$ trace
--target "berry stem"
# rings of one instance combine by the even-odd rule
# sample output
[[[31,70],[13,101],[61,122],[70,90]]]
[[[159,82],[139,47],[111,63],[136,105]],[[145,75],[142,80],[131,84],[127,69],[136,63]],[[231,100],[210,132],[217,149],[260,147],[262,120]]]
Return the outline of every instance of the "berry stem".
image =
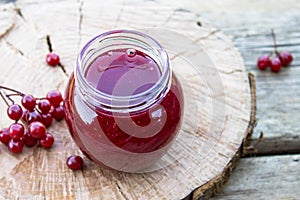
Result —
[[[2,92],[0,89],[0,95],[2,99],[3,99],[7,106],[9,106],[9,104]]]
[[[6,97],[16,96],[20,96],[20,94],[18,93],[12,93],[10,94],[6,94]]]
[[[24,96],[25,94],[21,92],[14,89],[13,89],[0,85],[0,89],[8,90],[12,92],[14,92],[21,96]]]
[[[276,36],[273,29],[271,29],[272,33],[272,35],[274,46],[274,53],[277,54],[278,54],[277,48],[276,37]]]
[[[10,94],[5,94],[6,98],[12,102],[12,104],[16,103],[14,101],[10,96],[14,96]],[[18,94],[14,94],[14,95],[18,95],[19,96]]]
[[[36,100],[40,101],[39,100],[47,99],[44,97],[36,97]]]

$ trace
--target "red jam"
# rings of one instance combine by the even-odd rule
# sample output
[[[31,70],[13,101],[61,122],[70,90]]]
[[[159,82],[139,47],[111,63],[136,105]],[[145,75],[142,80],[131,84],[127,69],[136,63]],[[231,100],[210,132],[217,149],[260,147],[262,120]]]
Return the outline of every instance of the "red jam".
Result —
[[[145,169],[157,161],[166,153],[179,131],[182,119],[183,111],[183,101],[182,90],[177,78],[174,74],[170,73],[169,84],[162,87],[160,94],[152,99],[151,103],[147,104],[146,92],[156,87],[154,87],[162,77],[162,73],[157,63],[149,56],[141,51],[130,49],[117,49],[99,55],[89,63],[83,75],[86,82],[100,94],[111,98],[110,106],[104,103],[97,104],[97,95],[91,98],[95,101],[86,100],[87,96],[91,97],[91,92],[87,95],[82,92],[80,83],[72,75],[66,88],[65,103],[66,121],[75,142],[84,154],[93,161],[102,166],[121,171],[134,172]],[[115,109],[114,98],[118,98],[123,97],[128,98],[128,106],[124,108]],[[144,105],[141,97],[139,104],[135,104],[134,98],[129,98],[137,95],[143,97],[145,94]]]
[[[158,82],[159,78],[161,77],[161,73],[156,63],[148,56],[139,51],[136,51],[132,49],[125,50],[111,51],[107,53],[96,58],[94,62],[92,62],[90,66],[87,70],[85,77],[90,84],[98,90],[102,92],[110,95],[123,96],[127,96],[136,94],[144,92],[151,88],[154,84]]]

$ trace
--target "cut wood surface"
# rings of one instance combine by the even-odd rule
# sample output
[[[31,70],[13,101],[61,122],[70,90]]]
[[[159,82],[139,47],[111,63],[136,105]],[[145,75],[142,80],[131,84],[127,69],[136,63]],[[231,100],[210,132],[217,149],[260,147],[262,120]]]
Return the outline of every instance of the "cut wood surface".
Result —
[[[7,19],[0,27],[0,50],[1,66],[0,83],[38,96],[44,96],[47,91],[53,89],[64,90],[69,76],[73,71],[77,55],[81,47],[94,36],[111,29],[156,27],[170,29],[182,34],[198,48],[186,49],[185,43],[175,52],[169,52],[174,70],[182,76],[182,80],[188,80],[183,86],[187,100],[183,125],[179,136],[169,153],[169,157],[181,155],[176,160],[160,170],[140,174],[118,173],[100,168],[87,160],[84,170],[75,172],[68,170],[65,164],[67,156],[80,153],[72,140],[64,122],[55,123],[50,129],[56,139],[55,146],[48,150],[39,148],[25,149],[23,153],[17,156],[9,153],[5,147],[1,146],[0,166],[0,199],[100,199],[157,199],[206,198],[215,193],[226,180],[241,156],[241,145],[249,133],[250,114],[251,110],[250,85],[242,57],[230,40],[218,29],[206,24],[200,26],[196,24],[197,14],[179,8],[177,4],[169,5],[154,1],[100,1],[92,0],[88,1],[62,0],[44,1],[34,0],[28,1],[20,0],[13,3],[1,6],[1,15]],[[211,60],[211,66],[203,66],[199,63],[195,63],[203,78],[198,80],[194,72],[180,66],[187,64],[183,57],[184,53],[193,58],[207,54]],[[45,55],[52,49],[60,55],[64,71],[59,68],[51,68],[44,63]],[[168,41],[159,39],[167,35],[161,34],[156,36],[162,43],[178,43],[177,38],[170,37]],[[11,123],[4,114],[0,116],[0,127],[6,127]],[[1,111],[5,110],[5,104],[1,102]],[[218,84],[212,80],[220,80]]]

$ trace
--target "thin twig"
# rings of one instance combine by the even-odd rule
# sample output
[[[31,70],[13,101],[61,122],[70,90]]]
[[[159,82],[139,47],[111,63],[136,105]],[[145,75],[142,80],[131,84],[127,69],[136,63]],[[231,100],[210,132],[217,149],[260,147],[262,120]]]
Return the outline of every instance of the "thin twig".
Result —
[[[272,35],[274,46],[274,53],[277,54],[277,48],[276,37],[273,29],[271,29],[272,33]]]
[[[12,95],[5,94],[5,95],[7,98],[8,99],[12,102],[13,105],[15,103],[13,99],[10,97]],[[4,93],[5,93],[5,92],[4,91]]]
[[[36,100],[39,100],[37,101],[41,100],[48,99],[45,97],[36,97]]]
[[[9,104],[2,92],[0,89],[0,95],[2,99],[3,99],[7,106],[9,106]]]
[[[20,96],[20,94],[18,93],[13,93],[11,94],[6,94],[6,97],[16,96]]]
[[[24,96],[25,94],[21,92],[14,89],[13,89],[0,85],[0,89],[8,90],[19,94],[20,96]]]

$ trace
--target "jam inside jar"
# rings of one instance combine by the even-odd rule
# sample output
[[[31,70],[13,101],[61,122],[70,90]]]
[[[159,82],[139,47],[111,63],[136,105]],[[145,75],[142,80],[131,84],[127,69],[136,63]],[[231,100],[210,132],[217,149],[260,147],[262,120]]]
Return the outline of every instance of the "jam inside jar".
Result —
[[[94,38],[85,45],[78,56],[76,68],[67,85],[64,103],[66,115],[66,121],[75,143],[86,156],[99,165],[120,171],[131,172],[138,172],[154,164],[167,152],[179,131],[183,115],[183,96],[181,86],[170,66],[168,55],[159,43],[149,36],[140,32],[129,30],[118,30],[104,33]]]

